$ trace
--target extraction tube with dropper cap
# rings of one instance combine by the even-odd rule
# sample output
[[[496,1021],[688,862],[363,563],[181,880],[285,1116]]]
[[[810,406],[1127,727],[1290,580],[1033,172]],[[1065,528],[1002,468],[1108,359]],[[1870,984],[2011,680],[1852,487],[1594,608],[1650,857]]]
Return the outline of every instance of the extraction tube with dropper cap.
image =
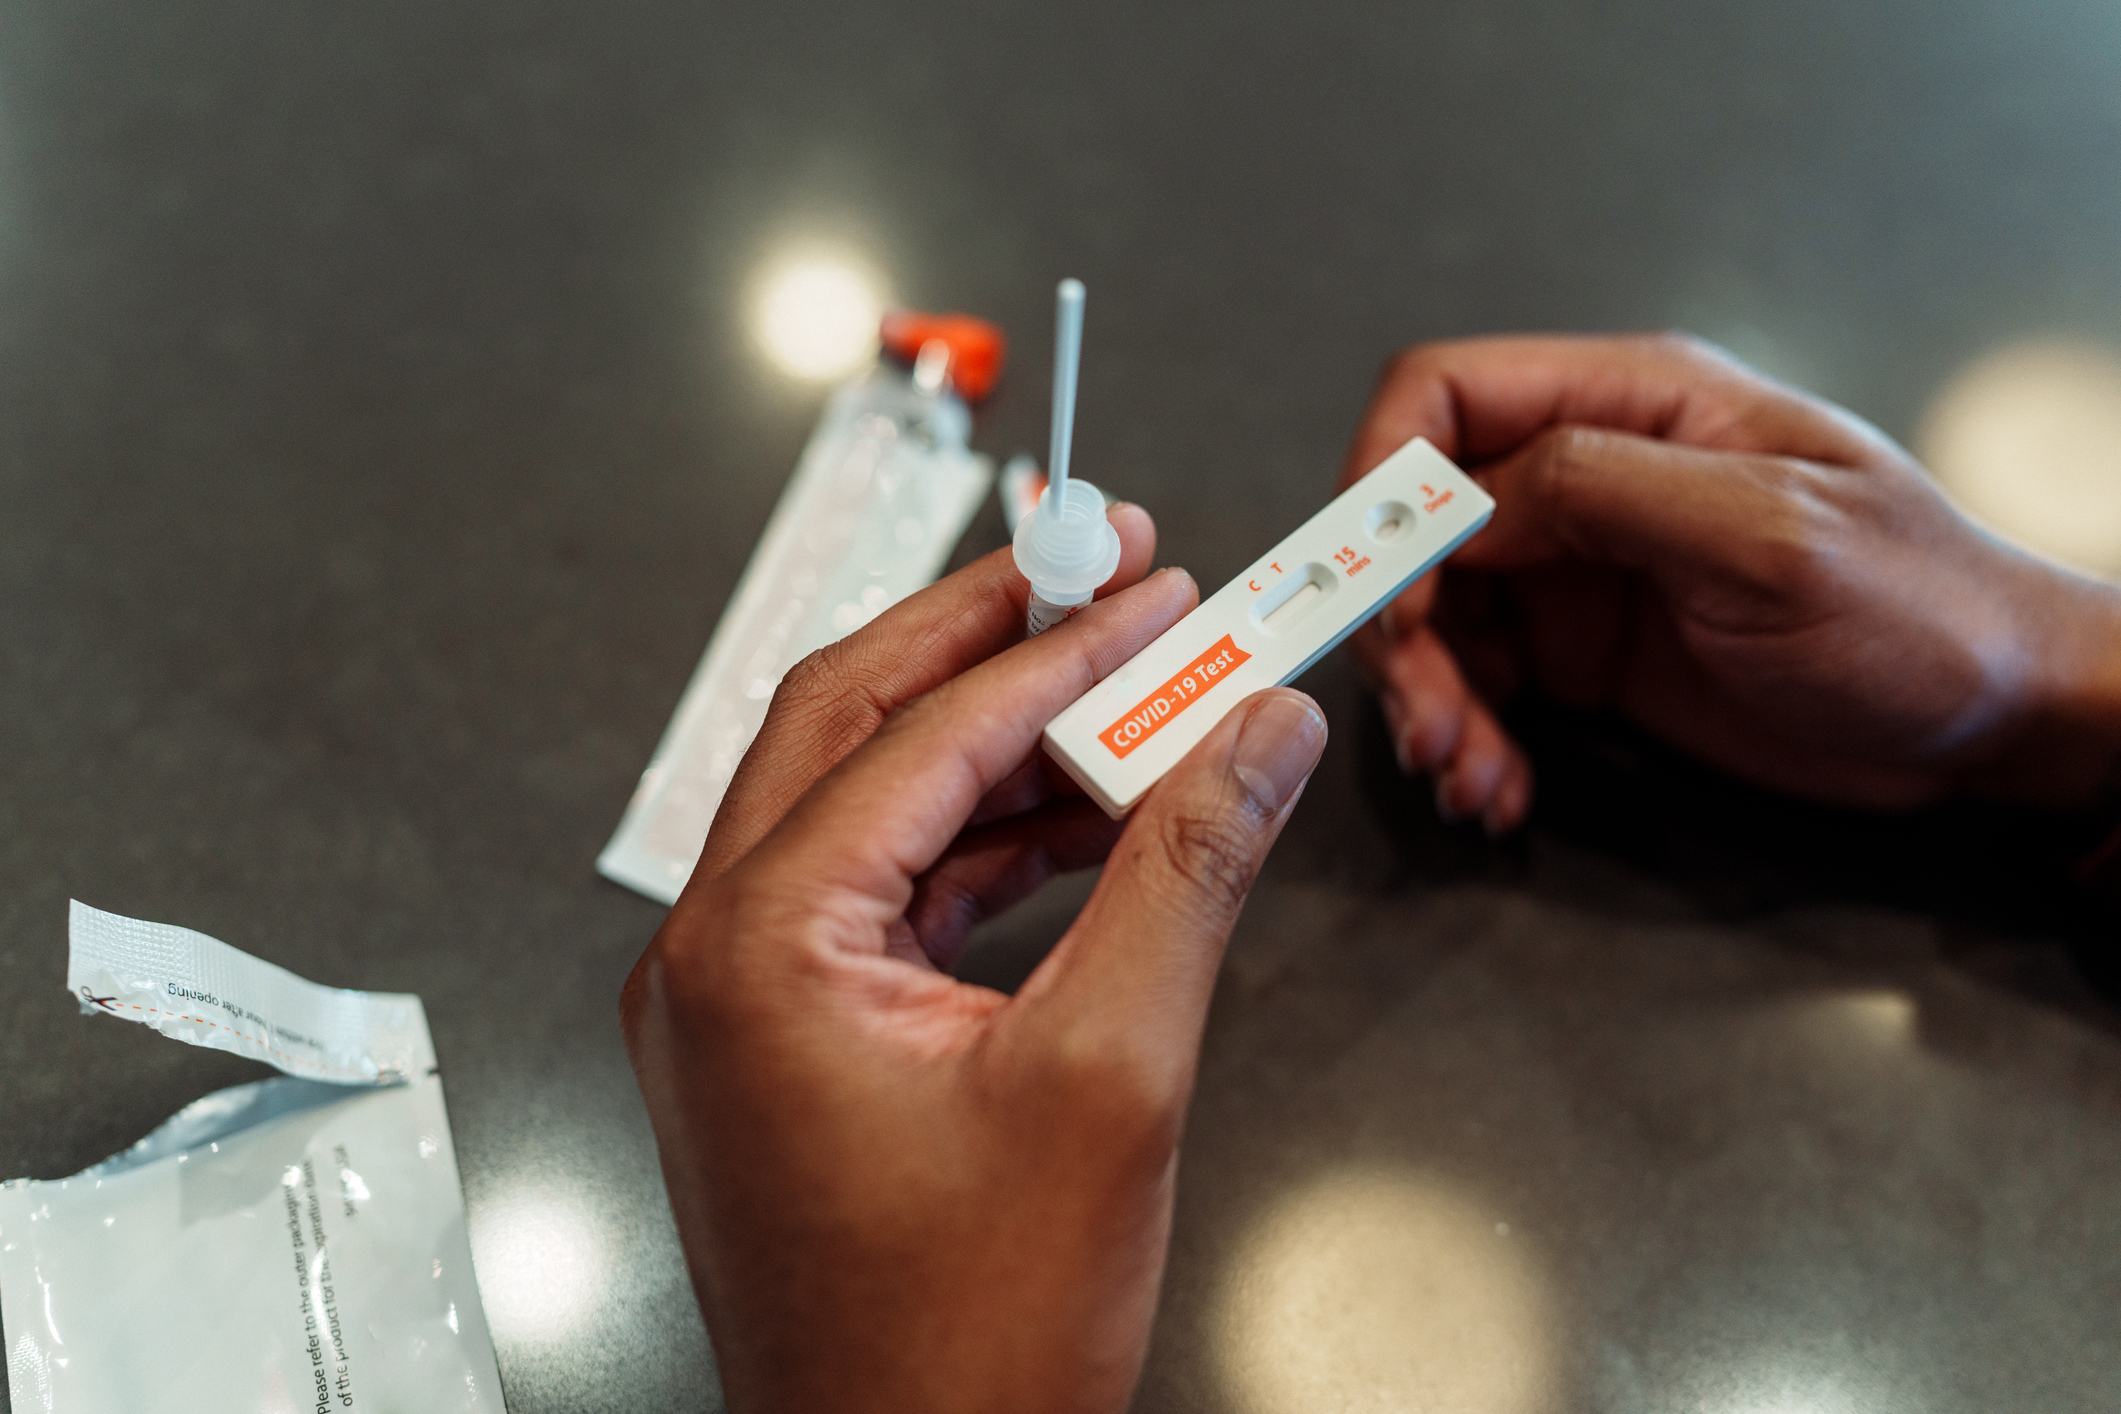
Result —
[[[1027,634],[1034,637],[1090,603],[1095,590],[1109,579],[1117,567],[1121,551],[1119,536],[1106,517],[1103,497],[1095,486],[1068,476],[1086,287],[1071,277],[1060,282],[1057,291],[1056,352],[1048,484],[1034,512],[1020,520],[1013,543],[1015,563],[1032,585],[1027,614]]]

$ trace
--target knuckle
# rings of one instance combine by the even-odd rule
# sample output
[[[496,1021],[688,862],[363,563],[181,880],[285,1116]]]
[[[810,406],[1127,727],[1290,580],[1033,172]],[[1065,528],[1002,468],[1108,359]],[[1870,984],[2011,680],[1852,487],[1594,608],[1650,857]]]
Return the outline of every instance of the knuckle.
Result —
[[[785,673],[775,693],[775,706],[805,701],[822,695],[825,684],[829,681],[831,657],[841,648],[837,642],[814,651],[800,660]]]
[[[621,1023],[627,1035],[634,1036],[649,1023],[651,1012],[682,1028],[688,1020],[719,1008],[725,997],[721,963],[721,950],[712,928],[694,928],[674,914],[651,940],[629,975],[621,994]]]
[[[1596,429],[1572,424],[1545,429],[1535,437],[1528,451],[1526,470],[1532,493],[1539,503],[1566,503],[1581,491],[1588,476],[1610,443],[1605,435]]]
[[[1111,1029],[1090,1022],[1069,1027],[1060,1038],[1054,1054],[1055,1065],[1071,1094],[1119,1103],[1122,1107],[1133,1111],[1154,1102],[1145,1076],[1121,1037]]]
[[[1570,424],[1545,429],[1536,440],[1543,459],[1554,469],[1564,473],[1583,470],[1607,443],[1607,435],[1601,430],[1590,426]]]
[[[887,731],[919,730],[923,724],[933,719],[949,720],[949,701],[931,692],[894,707],[872,701],[873,714],[869,719],[871,724],[864,731],[864,736],[880,735]]]
[[[1378,385],[1382,387],[1419,379],[1437,366],[1442,346],[1434,342],[1424,342],[1405,347],[1387,356],[1379,370]]]
[[[1842,574],[1836,528],[1841,519],[1833,486],[1827,484],[1821,469],[1793,458],[1763,457],[1753,463],[1752,479],[1760,494],[1747,556],[1751,579],[1782,591],[1802,591],[1830,585]]]
[[[1148,1044],[1108,1028],[1082,1025],[1061,1036],[1052,1056],[1056,1080],[1072,1120],[1097,1132],[1104,1145],[1156,1154],[1174,1145],[1184,1103],[1186,1080]]]
[[[1668,359],[1682,364],[1726,370],[1738,362],[1725,347],[1689,331],[1678,328],[1663,328],[1637,337],[1645,348]]]
[[[619,1001],[619,1017],[622,1034],[632,1048],[646,1025],[653,1000],[655,963],[653,944],[636,962],[622,986]]]
[[[694,916],[681,920],[674,916],[657,934],[649,949],[668,995],[694,1006],[724,993],[726,986],[724,961],[727,937],[743,935],[743,925],[749,911],[743,896],[722,890],[707,898]]]
[[[804,734],[832,753],[841,754],[873,734],[892,707],[895,691],[888,670],[851,648],[848,640],[839,640],[807,655],[785,674],[773,697],[770,716],[800,723]]]
[[[696,900],[688,895],[660,928],[643,957],[641,967],[655,972],[659,989],[672,1004],[688,1009],[726,1009],[739,1005],[765,970],[758,965],[763,957],[789,959],[801,956],[801,950],[783,946],[790,933],[799,934],[808,915],[806,903],[772,880],[746,869],[720,880]]]
[[[1170,871],[1193,891],[1224,907],[1235,908],[1248,895],[1259,866],[1254,833],[1230,818],[1180,811],[1163,820],[1157,839]]]

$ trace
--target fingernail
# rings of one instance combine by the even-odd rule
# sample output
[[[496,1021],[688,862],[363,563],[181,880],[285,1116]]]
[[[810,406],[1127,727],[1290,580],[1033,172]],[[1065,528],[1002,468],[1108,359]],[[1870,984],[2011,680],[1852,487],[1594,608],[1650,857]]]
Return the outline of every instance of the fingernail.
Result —
[[[1438,815],[1445,823],[1456,823],[1464,817],[1453,806],[1450,798],[1455,779],[1452,772],[1446,770],[1438,773],[1436,778],[1435,799],[1435,807]]]
[[[1265,815],[1272,815],[1293,797],[1319,761],[1328,734],[1324,718],[1307,700],[1276,694],[1253,707],[1239,731],[1232,758],[1232,770]]]

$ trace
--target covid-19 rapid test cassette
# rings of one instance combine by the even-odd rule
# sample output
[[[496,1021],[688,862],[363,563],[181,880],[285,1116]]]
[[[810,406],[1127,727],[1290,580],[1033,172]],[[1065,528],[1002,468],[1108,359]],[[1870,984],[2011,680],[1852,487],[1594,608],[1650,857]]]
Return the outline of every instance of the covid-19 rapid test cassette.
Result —
[[[1420,437],[1400,448],[1186,617],[1057,716],[1044,731],[1044,749],[1114,818],[1123,815],[1233,708],[1255,691],[1291,682],[1480,528],[1495,509],[1491,497],[1428,442]]]

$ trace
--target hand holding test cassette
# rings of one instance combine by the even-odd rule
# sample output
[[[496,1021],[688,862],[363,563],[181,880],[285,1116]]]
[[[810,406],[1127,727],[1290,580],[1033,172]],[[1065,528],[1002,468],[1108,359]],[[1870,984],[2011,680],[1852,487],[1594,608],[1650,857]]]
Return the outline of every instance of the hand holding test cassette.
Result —
[[[1388,366],[1350,451],[1350,481],[1408,438],[1423,435],[1479,471],[1499,503],[1492,523],[1442,574],[1419,582],[1352,643],[1381,701],[1403,767],[1435,776],[1440,811],[1504,832],[1523,822],[1532,799],[1532,770],[1497,714],[1512,695],[1529,690],[1572,708],[1613,710],[1691,757],[1776,791],[1864,809],[1903,809],[1966,794],[2078,809],[2121,787],[2121,590],[2015,550],[1969,522],[1906,450],[1849,412],[1756,373],[1718,349],[1678,335],[1614,337],[1514,336],[1417,346]]]
[[[1103,595],[1050,634],[1023,639],[1027,586],[1002,550],[910,598],[791,672],[728,792],[695,874],[628,983],[624,1025],[731,1408],[1073,1411],[1124,1406],[1145,1353],[1173,1204],[1172,1168],[1216,970],[1253,878],[1296,803],[1326,741],[1323,716],[1296,691],[1257,692],[1209,734],[1122,828],[1044,767],[1036,742],[1054,714],[1185,616],[1198,600],[1191,578],[1173,569],[1146,576],[1154,532],[1139,507],[1111,511],[1123,555]],[[1065,936],[1013,997],[950,976],[973,924],[1026,896],[1052,875],[1102,864],[1097,890]]]
[[[1368,620],[1482,526],[1495,509],[1491,497],[1431,445],[1417,437],[1400,448],[1157,641],[1057,717],[1044,732],[1044,749],[1111,817],[1122,818],[1162,776],[1253,690],[1287,684]],[[1066,279],[1057,288],[1050,481],[1036,508],[1017,525],[1013,559],[1031,585],[1027,630],[1033,637],[1066,620],[1113,571],[1120,543],[1098,510],[1099,492],[1069,475],[1086,288],[1079,280]]]
[[[1501,505],[1450,573],[1521,571],[1530,608],[1578,629],[1622,564],[1660,595],[1627,599],[1698,629],[1706,608],[1828,608],[1841,643],[1906,643],[1942,666],[1967,662],[1956,628],[1984,622],[1938,578],[1955,574],[2047,615],[2055,663],[2121,663],[2121,591],[2042,571],[1951,521],[1876,436],[1699,351],[1658,341],[1510,341],[1426,350],[1390,375],[1353,457],[1363,479],[1204,606],[1182,572],[1147,575],[1154,535],[1139,507],[1109,512],[1123,553],[1098,602],[1023,642],[1028,586],[1001,551],[897,606],[791,675],[737,777],[691,883],[628,986],[627,1033],[732,1408],[1121,1410],[1146,1353],[1172,1213],[1175,1161],[1213,979],[1246,890],[1318,761],[1326,724],[1304,696],[1270,684],[1295,673],[1476,528],[1489,507],[1420,435],[1479,462]],[[1657,711],[1657,686],[1690,716],[1651,718],[1702,754],[1827,722],[1879,756],[1886,709],[1920,693],[1964,719],[1949,673],[1862,675],[1829,654],[1801,698],[1707,712],[1667,656],[1618,661],[1621,707]],[[970,927],[1061,870],[1106,866],[1087,908],[1013,997],[949,977]],[[1357,634],[1397,732],[1421,730],[1467,689],[1429,635],[1436,579],[1417,579],[1384,623]],[[1837,541],[1925,572],[1821,581],[1733,571],[1791,565],[1773,492],[1833,490]],[[1079,762],[1108,807],[1135,806],[1123,827],[1060,785],[1037,746],[1042,734]],[[1471,781],[1469,751],[1504,739],[1465,727],[1408,763]],[[1698,662],[1742,669],[1763,640],[1697,635]],[[1529,778],[1488,769],[1486,807],[1521,811]],[[2111,751],[2052,760],[2072,780],[2111,780]],[[1889,515],[1943,531],[1926,545],[1892,541]],[[1566,582],[1576,602],[1539,595],[1556,569],[1596,571]],[[1535,650],[1627,643],[1555,633]],[[1543,682],[1587,658],[1533,660]],[[1682,435],[1724,442],[1712,452],[1675,444]]]
[[[1443,559],[1488,521],[1495,504],[1482,489],[1425,441],[1417,438],[1393,454],[1133,659],[1054,719],[1044,732],[1044,749],[1115,819],[1134,807],[1150,787],[1252,691],[1289,683]]]
[[[1119,567],[1093,604],[1023,639],[1029,585],[1000,551],[913,597],[791,672],[734,780],[691,882],[631,978],[622,1010],[729,1401],[764,1408],[1120,1408],[1141,1369],[1171,1217],[1172,1171],[1215,973],[1251,883],[1322,753],[1327,725],[1310,699],[1281,687],[1485,519],[1488,499],[1434,451],[1417,443],[1380,467],[1204,606],[1183,571],[1147,575],[1154,532],[1139,507],[1111,511]],[[1082,915],[1013,997],[950,977],[974,923],[1021,900],[1053,874],[1104,863]],[[1099,801],[1073,796],[1037,751],[1040,736],[1110,752],[1120,769],[1076,772]],[[1107,699],[1143,697],[1147,679],[1185,698],[1133,736],[1104,731]],[[788,1360],[786,1333],[824,1328],[837,1337]]]

